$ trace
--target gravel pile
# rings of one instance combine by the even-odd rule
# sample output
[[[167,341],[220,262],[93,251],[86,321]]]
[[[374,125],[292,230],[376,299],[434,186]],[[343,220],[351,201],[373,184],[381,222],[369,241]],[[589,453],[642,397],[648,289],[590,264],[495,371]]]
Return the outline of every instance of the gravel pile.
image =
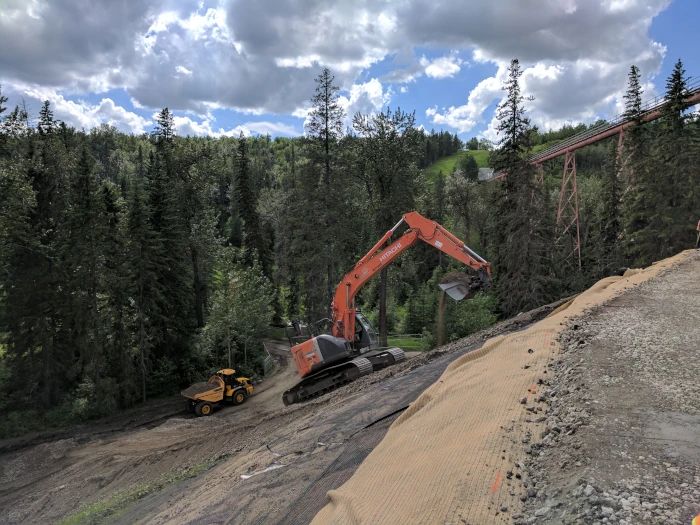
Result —
[[[700,333],[700,253],[690,257],[675,267],[570,323],[561,338],[562,353],[547,366],[551,372],[541,379],[542,393],[524,409],[532,412],[531,421],[546,423],[546,429],[526,444],[524,493],[525,511],[511,515],[515,524],[556,524],[605,523],[626,525],[653,524],[689,524],[700,511],[700,381],[700,347],[697,343]]]

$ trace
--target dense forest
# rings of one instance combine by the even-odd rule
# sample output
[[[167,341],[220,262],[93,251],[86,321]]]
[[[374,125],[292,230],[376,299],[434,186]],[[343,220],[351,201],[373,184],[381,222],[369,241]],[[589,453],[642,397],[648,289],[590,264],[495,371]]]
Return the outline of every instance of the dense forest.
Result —
[[[555,216],[563,166],[561,158],[547,163],[543,185],[535,184],[535,168],[524,160],[534,149],[570,137],[586,126],[541,133],[528,120],[519,84],[520,66],[514,59],[498,113],[500,142],[492,149],[488,141],[463,141],[447,131],[427,133],[417,126],[414,113],[388,108],[377,114],[356,114],[348,131],[333,76],[327,69],[319,76],[304,137],[178,137],[170,110],[163,108],[151,135],[125,135],[106,125],[87,131],[74,129],[55,119],[48,101],[36,118],[18,107],[9,112],[0,94],[0,407],[6,415],[1,436],[93,418],[167,394],[226,365],[252,377],[260,377],[265,356],[262,339],[294,318],[309,324],[328,315],[331,297],[340,278],[406,212],[414,209],[444,225],[493,263],[494,287],[469,301],[447,304],[444,334],[452,341],[512,315],[578,291],[625,266],[647,264],[695,245],[698,202],[700,123],[683,104],[687,81],[680,61],[669,81],[663,119],[629,130],[621,157],[614,139],[578,151],[582,270],[572,263],[567,238],[557,243]],[[435,345],[439,279],[460,266],[426,245],[415,247],[361,291],[357,302],[387,340],[387,334],[421,334],[426,348]],[[423,168],[463,150],[490,149],[490,165],[509,175],[501,182],[479,182],[477,164],[468,153],[450,174],[424,174]],[[628,118],[639,117],[642,96],[639,71],[633,66],[626,98]]]

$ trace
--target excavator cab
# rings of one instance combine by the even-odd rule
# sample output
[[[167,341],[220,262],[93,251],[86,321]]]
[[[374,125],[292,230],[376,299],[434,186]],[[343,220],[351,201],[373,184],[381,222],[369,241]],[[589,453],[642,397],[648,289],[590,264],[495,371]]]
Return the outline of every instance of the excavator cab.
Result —
[[[354,349],[360,349],[375,350],[378,346],[378,338],[376,332],[367,319],[361,312],[357,311],[355,315],[355,331],[353,345]]]

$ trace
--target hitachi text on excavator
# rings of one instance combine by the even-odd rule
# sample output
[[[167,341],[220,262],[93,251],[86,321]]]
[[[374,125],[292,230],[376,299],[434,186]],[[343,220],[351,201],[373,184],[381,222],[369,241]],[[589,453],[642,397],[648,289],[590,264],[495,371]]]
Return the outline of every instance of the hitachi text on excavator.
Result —
[[[366,255],[359,260],[351,271],[346,274],[337,287],[332,304],[332,313],[330,333],[317,335],[293,347],[292,352],[299,374],[302,380],[282,395],[284,404],[289,405],[313,398],[366,375],[405,360],[405,353],[400,348],[379,349],[376,333],[366,318],[355,308],[354,301],[356,295],[364,285],[417,241],[421,240],[467,265],[476,275],[441,283],[439,287],[456,300],[468,299],[490,284],[490,264],[472,250],[463,242],[439,224],[424,217],[414,211],[403,215],[400,221],[379,240]],[[382,248],[398,228],[405,223],[409,229],[396,241]]]

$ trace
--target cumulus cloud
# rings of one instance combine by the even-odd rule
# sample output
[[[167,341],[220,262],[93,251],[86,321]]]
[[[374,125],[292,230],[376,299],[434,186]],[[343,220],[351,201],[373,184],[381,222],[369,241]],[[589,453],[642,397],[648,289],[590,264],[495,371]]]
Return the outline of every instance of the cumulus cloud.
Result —
[[[380,110],[390,102],[392,94],[391,89],[384,90],[383,86],[378,79],[374,78],[363,84],[356,84],[351,87],[348,97],[341,96],[338,101],[344,108],[349,117],[353,116],[357,113],[367,114],[374,113]]]
[[[447,4],[439,3],[422,17],[417,17],[423,2],[408,3],[404,9],[417,15],[406,17],[413,23],[406,28],[425,40],[458,47],[474,45],[474,61],[494,64],[498,69],[495,75],[479,83],[470,93],[466,104],[433,114],[431,122],[451,126],[464,133],[484,121],[484,112],[492,102],[502,100],[501,89],[509,59],[515,57],[520,59],[523,72],[521,80],[524,94],[536,97],[526,104],[533,123],[544,129],[555,128],[565,124],[589,123],[601,116],[620,111],[629,68],[633,64],[639,66],[644,76],[649,79],[658,74],[666,49],[648,38],[648,31],[654,17],[669,5],[669,0],[627,0],[623,2],[568,0],[545,0],[536,4],[528,1],[515,3],[498,1],[479,6],[481,18],[473,16],[475,7],[467,6],[460,11],[449,12]],[[495,119],[489,125],[484,135],[491,139],[495,138]],[[509,15],[502,15],[507,3]],[[473,21],[480,20],[481,30]],[[648,95],[654,88],[649,83]]]
[[[298,136],[299,132],[293,126],[279,122],[275,123],[266,121],[246,122],[244,124],[227,129],[220,127],[216,127],[215,120],[211,117],[200,119],[194,119],[188,116],[174,116],[173,120],[178,136],[185,136],[238,137],[242,132],[244,136],[250,136],[254,134],[270,134],[292,136]],[[154,114],[153,116],[154,120],[158,114]]]
[[[203,119],[200,123],[187,116],[175,116],[173,119],[177,134],[180,136],[206,136],[219,137],[226,136],[230,137],[233,136],[237,137],[243,132],[244,136],[251,136],[251,131],[245,125],[226,130],[222,128],[217,129],[213,128],[213,119]]]
[[[79,129],[83,128],[87,130],[102,124],[113,126],[123,132],[128,133],[140,134],[145,132],[147,127],[153,124],[153,121],[146,119],[115,104],[111,98],[103,98],[99,104],[92,104],[82,101],[77,102],[66,99],[64,95],[52,89],[33,86],[27,86],[19,87],[13,86],[13,91],[19,91],[38,107],[45,100],[49,100],[55,118]]]
[[[617,108],[630,64],[638,64],[645,76],[658,72],[665,49],[648,37],[652,19],[670,4],[670,0],[495,0],[463,3],[457,0],[359,0],[351,2],[340,0],[128,0],[95,3],[91,0],[4,0],[0,18],[0,81],[6,84],[42,86],[67,94],[98,93],[117,88],[125,89],[136,107],[181,110],[205,120],[190,123],[202,126],[213,108],[229,107],[247,114],[300,114],[314,88],[314,79],[324,66],[332,69],[347,101],[348,111],[370,111],[386,103],[391,95],[391,84],[412,82],[421,77],[444,79],[454,77],[463,65],[458,53],[472,52],[475,61],[494,65],[498,72],[476,86],[462,105],[434,112],[433,121],[465,132],[489,117],[483,113],[499,97],[502,72],[509,59],[519,57],[524,67],[523,86],[537,98],[531,106],[532,119],[546,126],[569,120],[589,121],[607,108]],[[398,68],[383,77],[362,83],[368,67],[393,56]],[[427,59],[416,50],[429,49],[452,50],[450,55]]]
[[[462,62],[461,60],[453,56],[441,57],[432,61],[425,69],[425,74],[429,77],[442,79],[443,78],[450,78],[460,71]]]
[[[507,75],[507,65],[503,62],[494,76],[483,80],[471,91],[468,97],[467,104],[456,107],[451,107],[446,111],[438,112],[436,108],[430,108],[425,112],[434,124],[445,125],[455,128],[459,132],[468,132],[478,124],[483,122],[483,115],[487,108],[496,100],[500,100],[503,94],[502,87]]]

